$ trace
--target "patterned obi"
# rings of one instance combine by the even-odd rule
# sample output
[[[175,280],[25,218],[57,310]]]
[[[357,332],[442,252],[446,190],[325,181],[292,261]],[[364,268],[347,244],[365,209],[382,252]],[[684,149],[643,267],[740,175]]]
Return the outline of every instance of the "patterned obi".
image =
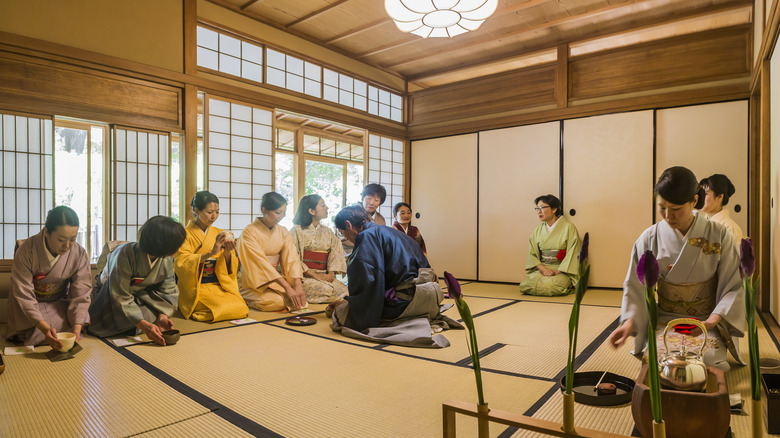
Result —
[[[327,263],[329,251],[317,251],[303,250],[303,263],[310,269],[323,270],[327,270]]]
[[[540,254],[542,263],[552,265],[560,265],[561,261],[565,258],[566,253],[565,249],[561,250],[553,249],[540,249]]]
[[[211,283],[218,283],[219,281],[215,272],[215,268],[217,260],[212,258],[205,260],[202,266],[201,282],[202,284]]]
[[[69,284],[68,282],[56,283],[45,283],[41,281],[45,278],[47,274],[39,273],[34,276],[33,287],[36,297],[39,302],[47,302],[56,301],[61,298],[61,293],[65,291]]]
[[[661,310],[669,313],[682,314],[705,319],[710,316],[716,305],[717,285],[717,276],[714,276],[706,281],[698,283],[675,284],[667,282],[663,279],[659,277],[658,284],[658,305]]]

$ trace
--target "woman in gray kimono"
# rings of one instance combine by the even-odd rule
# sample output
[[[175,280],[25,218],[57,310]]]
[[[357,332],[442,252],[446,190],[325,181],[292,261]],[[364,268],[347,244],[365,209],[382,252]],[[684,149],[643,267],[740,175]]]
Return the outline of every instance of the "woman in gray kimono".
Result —
[[[644,287],[636,277],[636,268],[642,254],[650,249],[657,259],[659,267],[658,294],[658,330],[663,330],[669,320],[676,318],[699,318],[708,332],[708,337],[717,341],[715,346],[705,349],[703,359],[708,366],[715,366],[725,370],[729,369],[726,351],[731,351],[735,359],[741,363],[736,342],[738,337],[744,336],[745,324],[744,292],[741,285],[738,250],[728,230],[719,224],[708,220],[702,215],[694,215],[693,211],[699,200],[700,186],[694,174],[685,167],[672,167],[664,171],[655,187],[657,209],[662,220],[644,231],[634,245],[625,282],[621,314],[622,324],[610,335],[609,342],[617,348],[630,336],[635,336],[634,353],[639,355],[646,347],[648,318],[644,296]]]
[[[103,337],[143,332],[155,343],[166,345],[161,332],[173,328],[173,323],[170,319],[178,303],[178,291],[174,274],[174,257],[186,238],[186,232],[182,225],[167,216],[155,216],[148,220],[140,229],[139,241],[121,244],[108,256],[106,266],[96,278],[92,301],[89,311],[92,323],[88,330],[90,334]]]
[[[56,350],[62,349],[62,343],[57,338],[57,332],[71,331],[80,339],[83,326],[89,322],[88,310],[90,303],[91,275],[89,259],[85,250],[76,241],[79,229],[79,218],[73,210],[65,206],[60,206],[51,210],[47,216],[45,226],[41,232],[25,240],[15,252],[11,274],[11,285],[8,301],[8,322],[7,337],[10,341],[27,345],[37,345],[45,342]]]

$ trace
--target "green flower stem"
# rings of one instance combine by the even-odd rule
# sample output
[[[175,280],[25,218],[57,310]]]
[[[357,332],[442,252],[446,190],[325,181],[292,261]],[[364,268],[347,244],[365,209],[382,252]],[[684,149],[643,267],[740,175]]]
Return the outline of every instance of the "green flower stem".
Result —
[[[648,373],[648,384],[650,395],[651,410],[655,422],[660,423],[662,420],[660,382],[658,364],[656,335],[657,315],[657,306],[655,298],[655,289],[646,288],[646,305],[648,313]]]
[[[749,364],[751,380],[751,398],[757,401],[761,401],[761,380],[759,360],[759,350],[757,330],[755,322],[756,306],[757,290],[756,285],[758,282],[752,284],[752,276],[743,278],[743,289],[745,292],[746,318],[747,325],[746,330],[748,334],[749,356]]]
[[[484,399],[480,365],[479,358],[479,351],[473,318],[468,305],[462,298],[459,298],[454,301],[463,321],[467,328],[466,332],[467,340],[467,344],[472,362],[475,375],[479,404],[481,405],[485,404]]]
[[[575,300],[573,304],[571,315],[569,321],[569,347],[567,359],[566,384],[566,394],[571,395],[573,390],[574,371],[576,356],[576,346],[577,342],[579,317],[582,300],[587,289],[589,279],[590,265],[586,265],[586,261],[580,262],[580,272],[582,273],[575,287]]]

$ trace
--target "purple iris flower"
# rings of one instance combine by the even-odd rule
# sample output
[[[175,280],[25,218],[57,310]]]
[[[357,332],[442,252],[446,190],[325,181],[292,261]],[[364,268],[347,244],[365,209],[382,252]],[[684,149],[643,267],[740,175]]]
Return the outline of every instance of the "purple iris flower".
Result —
[[[582,242],[580,251],[578,257],[579,264],[580,263],[582,263],[587,259],[588,255],[589,237],[589,233],[586,232]]]
[[[742,240],[740,246],[740,266],[739,268],[741,277],[750,277],[753,275],[755,268],[755,260],[753,246],[751,238],[746,238]]]
[[[462,296],[461,289],[460,285],[453,275],[445,271],[444,274],[444,280],[448,288],[448,292],[451,298],[458,300],[460,300]]]
[[[659,274],[659,266],[655,257],[655,256],[651,250],[647,250],[641,257],[636,270],[637,276],[640,282],[647,287],[651,288],[655,286],[657,282]]]

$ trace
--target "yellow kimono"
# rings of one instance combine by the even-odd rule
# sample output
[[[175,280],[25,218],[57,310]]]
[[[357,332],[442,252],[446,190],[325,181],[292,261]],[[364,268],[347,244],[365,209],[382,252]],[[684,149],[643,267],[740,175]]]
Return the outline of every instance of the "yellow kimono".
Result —
[[[238,261],[235,253],[231,253],[229,266],[222,250],[212,258],[201,263],[201,255],[207,253],[213,248],[217,236],[222,230],[211,225],[204,233],[198,225],[190,221],[185,228],[187,235],[186,239],[175,258],[175,271],[178,278],[179,298],[179,308],[185,318],[190,318],[198,321],[211,322],[244,318],[248,315],[248,308],[240,294],[237,281]]]
[[[290,303],[286,296],[286,290],[274,280],[283,277],[292,286],[297,278],[303,278],[302,267],[296,246],[288,230],[281,225],[277,225],[270,229],[257,217],[254,222],[243,230],[237,244],[238,255],[241,261],[241,267],[239,279],[241,294],[249,306],[262,311],[278,311],[288,309]]]

